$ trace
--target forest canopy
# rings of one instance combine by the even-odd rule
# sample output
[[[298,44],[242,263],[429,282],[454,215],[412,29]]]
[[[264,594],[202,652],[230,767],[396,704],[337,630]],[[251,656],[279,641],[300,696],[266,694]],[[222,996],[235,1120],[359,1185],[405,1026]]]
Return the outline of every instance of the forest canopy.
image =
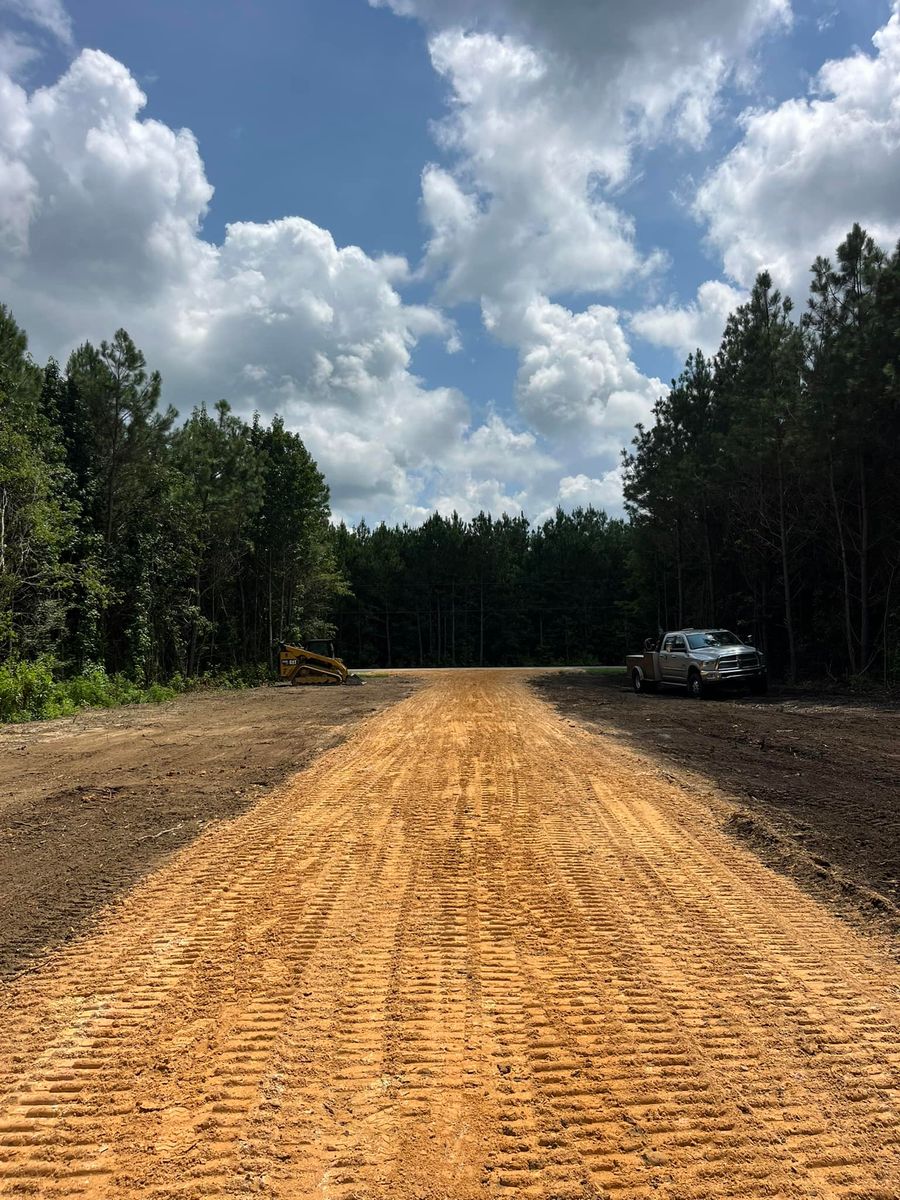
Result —
[[[5,308],[0,314],[0,658],[27,660],[49,655],[70,675],[100,667],[145,682],[270,661],[273,639],[325,626],[335,595],[345,587],[334,563],[327,484],[300,439],[277,417],[268,425],[240,421],[222,400],[212,415],[200,406],[179,426],[173,408],[160,408],[161,381],[123,329],[98,348],[86,343],[72,354],[63,373],[52,361],[41,371],[27,358],[25,337]]]
[[[878,673],[888,680],[899,673],[900,549],[900,248],[888,257],[857,224],[830,260],[815,260],[806,308],[797,318],[791,300],[774,289],[768,273],[759,274],[749,300],[730,315],[718,353],[710,360],[698,351],[654,408],[655,424],[638,430],[633,451],[624,458],[625,495],[631,518],[635,596],[656,595],[660,625],[746,622],[769,648],[774,662],[787,676]]]
[[[11,312],[0,305],[0,663],[44,662],[64,678],[101,670],[139,683],[272,666],[277,641],[336,635],[337,649],[354,666],[616,663],[647,635],[665,627],[716,623],[753,633],[785,676],[900,676],[900,570],[900,249],[888,256],[856,225],[831,260],[815,261],[806,309],[799,313],[762,272],[747,301],[730,316],[717,354],[693,353],[622,460],[627,520],[586,508],[531,524],[525,516],[432,516],[419,527],[332,526],[327,483],[298,435],[280,419],[243,421],[222,400],[211,414],[201,404],[183,422],[162,400],[162,381],[124,329],[97,347],[85,342],[61,369],[54,361],[38,367]]]

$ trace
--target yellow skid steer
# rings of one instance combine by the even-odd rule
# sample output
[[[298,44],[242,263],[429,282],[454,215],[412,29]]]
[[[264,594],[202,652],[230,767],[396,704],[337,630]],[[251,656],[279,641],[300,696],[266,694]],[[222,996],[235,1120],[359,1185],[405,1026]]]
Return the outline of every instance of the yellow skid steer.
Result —
[[[334,656],[333,644],[323,640],[308,641],[304,647],[279,643],[279,675],[283,681],[292,685],[360,685],[363,681],[356,675],[350,673],[341,659]]]

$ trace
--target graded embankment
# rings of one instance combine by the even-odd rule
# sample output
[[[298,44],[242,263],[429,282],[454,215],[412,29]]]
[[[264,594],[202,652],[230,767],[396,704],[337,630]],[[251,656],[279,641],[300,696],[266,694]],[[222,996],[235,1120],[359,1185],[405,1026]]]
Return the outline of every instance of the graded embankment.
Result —
[[[352,737],[231,823],[207,831],[110,910],[98,928],[0,992],[0,1195],[133,1199],[225,1197],[418,1200],[504,1194],[549,1198],[900,1197],[900,968],[722,833],[725,804],[699,800],[630,749],[561,719],[512,672],[436,673],[413,697],[368,720]]]

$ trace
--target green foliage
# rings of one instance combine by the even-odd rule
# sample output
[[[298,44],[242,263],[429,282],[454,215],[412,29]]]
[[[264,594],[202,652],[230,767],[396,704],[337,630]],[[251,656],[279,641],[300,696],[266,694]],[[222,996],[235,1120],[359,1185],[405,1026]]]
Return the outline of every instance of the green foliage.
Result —
[[[753,632],[774,665],[791,678],[804,675],[856,678],[878,672],[884,685],[897,677],[898,624],[895,580],[900,564],[900,477],[896,463],[900,439],[900,249],[887,257],[857,225],[838,249],[836,265],[821,257],[814,265],[806,315],[797,323],[789,300],[781,297],[763,271],[748,301],[729,317],[718,354],[711,362],[698,352],[656,407],[654,426],[639,431],[624,461],[625,493],[632,520],[631,573],[645,623],[662,628],[718,622]]]
[[[177,429],[174,409],[161,407],[162,381],[123,329],[97,349],[87,342],[70,356],[64,375],[52,359],[42,372],[27,355],[27,340],[9,312],[0,305],[0,662],[6,660],[4,712],[20,715],[67,712],[85,704],[127,703],[164,698],[185,686],[240,686],[274,665],[274,642],[331,633],[332,601],[346,589],[334,561],[327,485],[299,436],[276,417],[270,426],[243,423],[221,400],[213,417],[201,406]],[[52,688],[46,679],[49,661],[55,662]],[[50,688],[43,699],[33,689]]]
[[[41,409],[41,375],[26,356],[26,339],[6,309],[0,306],[0,657],[37,655],[58,638],[63,630],[72,575],[66,561],[66,549],[74,529],[77,507],[68,494],[70,482],[55,428]]]
[[[12,662],[0,666],[0,721],[29,720],[34,712],[41,716],[51,703],[54,687],[51,669],[43,660],[34,663]]]
[[[262,683],[269,673],[261,665],[188,679],[176,675],[165,684],[155,683],[142,687],[124,674],[108,675],[102,667],[95,666],[72,678],[60,678],[58,665],[46,656],[32,662],[10,661],[0,665],[0,722],[17,722],[69,716],[84,708],[109,708],[142,703],[160,703],[172,700],[182,693],[210,689],[237,689]]]
[[[101,667],[69,680],[57,680],[54,676],[53,665],[48,658],[40,658],[33,662],[9,662],[0,667],[0,721],[22,721],[69,715],[84,707],[111,707],[116,705],[141,702],[149,697],[131,681],[122,676],[108,677]]]
[[[42,373],[28,354],[26,334],[18,325],[9,309],[0,303],[0,393],[3,397],[3,409],[16,428],[30,435],[35,435],[46,431],[42,420],[39,400],[42,386]]]
[[[694,353],[623,460],[629,523],[589,508],[557,513],[535,528],[523,516],[430,517],[419,527],[331,528],[327,484],[301,439],[280,420],[243,422],[222,399],[211,413],[201,404],[176,428],[174,410],[162,406],[162,382],[124,329],[96,348],[87,342],[71,355],[63,373],[54,361],[38,369],[11,312],[0,304],[0,664],[0,720],[73,712],[82,706],[158,701],[199,686],[245,686],[272,673],[278,642],[337,636],[337,651],[356,667],[617,663],[654,628],[715,622],[750,631],[784,673],[897,681],[900,670],[900,250],[888,256],[856,225],[831,260],[814,263],[808,305],[800,321],[763,271],[747,302],[730,316],[715,358]]]
[[[466,522],[455,513],[447,519],[435,513],[419,529],[359,526],[351,531],[342,525],[333,533],[338,566],[350,583],[352,598],[342,601],[335,617],[340,631],[335,650],[356,666],[463,666],[608,663],[622,660],[630,643],[627,567],[629,532],[625,524],[589,508],[557,513],[539,527],[532,529],[524,516],[494,518],[483,513]]]

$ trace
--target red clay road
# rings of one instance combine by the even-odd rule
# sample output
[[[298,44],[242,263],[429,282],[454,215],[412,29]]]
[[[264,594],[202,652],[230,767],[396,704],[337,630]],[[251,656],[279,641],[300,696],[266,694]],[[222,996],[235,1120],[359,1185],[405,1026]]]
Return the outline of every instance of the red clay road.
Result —
[[[545,1198],[900,1197],[900,970],[889,958],[727,837],[719,800],[698,797],[623,744],[563,719],[529,690],[523,674],[498,672],[433,673],[415,695],[366,720],[350,737],[236,819],[207,830],[105,913],[99,925],[0,992],[0,1195],[122,1200],[227,1197],[416,1200],[503,1195]]]

